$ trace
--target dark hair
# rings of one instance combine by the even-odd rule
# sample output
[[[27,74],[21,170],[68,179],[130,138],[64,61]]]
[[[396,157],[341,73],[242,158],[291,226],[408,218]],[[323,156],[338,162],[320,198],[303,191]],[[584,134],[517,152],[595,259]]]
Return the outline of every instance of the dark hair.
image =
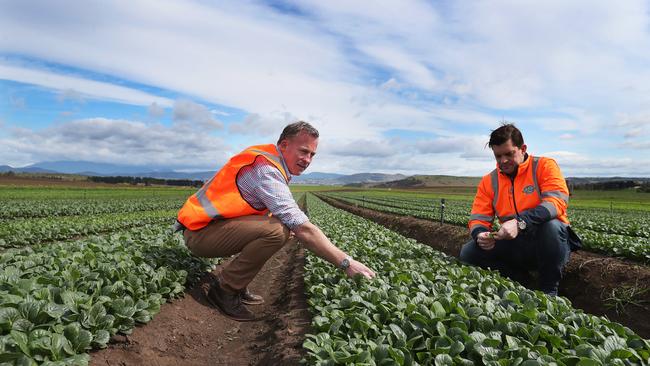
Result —
[[[520,130],[516,128],[514,124],[510,123],[503,122],[500,127],[492,131],[490,135],[490,139],[487,145],[491,148],[495,146],[501,145],[505,143],[509,140],[511,140],[513,145],[520,148],[524,145],[524,140]]]
[[[286,126],[283,130],[278,140],[277,144],[280,144],[282,140],[291,138],[298,135],[299,133],[303,131],[315,138],[319,138],[319,133],[312,125],[307,122],[301,121],[297,121]]]

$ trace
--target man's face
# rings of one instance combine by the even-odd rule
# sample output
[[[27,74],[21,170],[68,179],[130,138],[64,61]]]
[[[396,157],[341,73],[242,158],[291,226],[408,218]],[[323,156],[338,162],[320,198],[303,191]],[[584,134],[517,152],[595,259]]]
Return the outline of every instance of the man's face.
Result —
[[[519,165],[523,162],[527,146],[524,143],[521,148],[513,145],[510,139],[508,141],[500,145],[491,146],[499,168],[504,174],[512,174]]]
[[[299,134],[291,138],[282,140],[278,146],[283,156],[289,170],[292,175],[299,175],[306,170],[310,164],[313,157],[316,153],[318,143],[318,139],[305,132],[300,132]]]

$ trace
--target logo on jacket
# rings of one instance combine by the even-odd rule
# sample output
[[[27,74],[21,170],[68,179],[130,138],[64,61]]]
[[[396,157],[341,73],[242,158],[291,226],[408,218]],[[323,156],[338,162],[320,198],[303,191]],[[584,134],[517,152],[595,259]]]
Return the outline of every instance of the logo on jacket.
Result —
[[[530,194],[534,192],[534,187],[533,185],[529,185],[523,188],[523,192],[526,194]]]

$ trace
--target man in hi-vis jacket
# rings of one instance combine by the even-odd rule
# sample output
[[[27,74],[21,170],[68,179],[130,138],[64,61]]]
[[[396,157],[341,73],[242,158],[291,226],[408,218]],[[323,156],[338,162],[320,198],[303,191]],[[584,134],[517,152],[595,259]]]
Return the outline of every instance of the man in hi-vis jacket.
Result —
[[[218,280],[207,293],[208,300],[230,318],[240,321],[255,320],[255,315],[243,304],[254,305],[263,303],[263,298],[248,291],[248,285],[271,257],[295,236],[307,249],[345,271],[348,276],[362,275],[368,278],[375,277],[374,272],[333,245],[320,229],[311,223],[295,202],[288,185],[292,175],[300,175],[309,165],[316,152],[319,134],[317,130],[307,122],[296,122],[285,127],[277,143],[273,144],[251,146],[233,157],[197,192],[188,198],[177,217],[177,227],[184,230],[185,244],[194,255],[204,257],[224,257],[238,254],[217,276]]]
[[[466,263],[499,270],[502,275],[521,281],[529,270],[537,270],[539,274],[539,289],[549,295],[556,295],[563,268],[569,259],[571,249],[580,248],[580,241],[570,227],[567,212],[569,193],[566,183],[556,162],[550,158],[529,155],[521,133],[513,124],[503,124],[491,133],[488,145],[493,151],[498,167],[483,177],[477,189],[468,226],[472,240],[461,247],[460,260]],[[493,221],[496,216],[501,226],[498,231],[493,231]]]

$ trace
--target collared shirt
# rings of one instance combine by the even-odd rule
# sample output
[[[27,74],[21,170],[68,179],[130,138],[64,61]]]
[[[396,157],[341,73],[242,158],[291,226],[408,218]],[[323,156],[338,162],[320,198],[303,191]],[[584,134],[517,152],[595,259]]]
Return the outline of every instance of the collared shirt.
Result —
[[[255,209],[262,210],[266,208],[284,224],[290,229],[292,229],[307,222],[308,218],[299,208],[281,172],[264,158],[258,158],[252,165],[242,168],[237,179],[237,185],[244,199]]]

